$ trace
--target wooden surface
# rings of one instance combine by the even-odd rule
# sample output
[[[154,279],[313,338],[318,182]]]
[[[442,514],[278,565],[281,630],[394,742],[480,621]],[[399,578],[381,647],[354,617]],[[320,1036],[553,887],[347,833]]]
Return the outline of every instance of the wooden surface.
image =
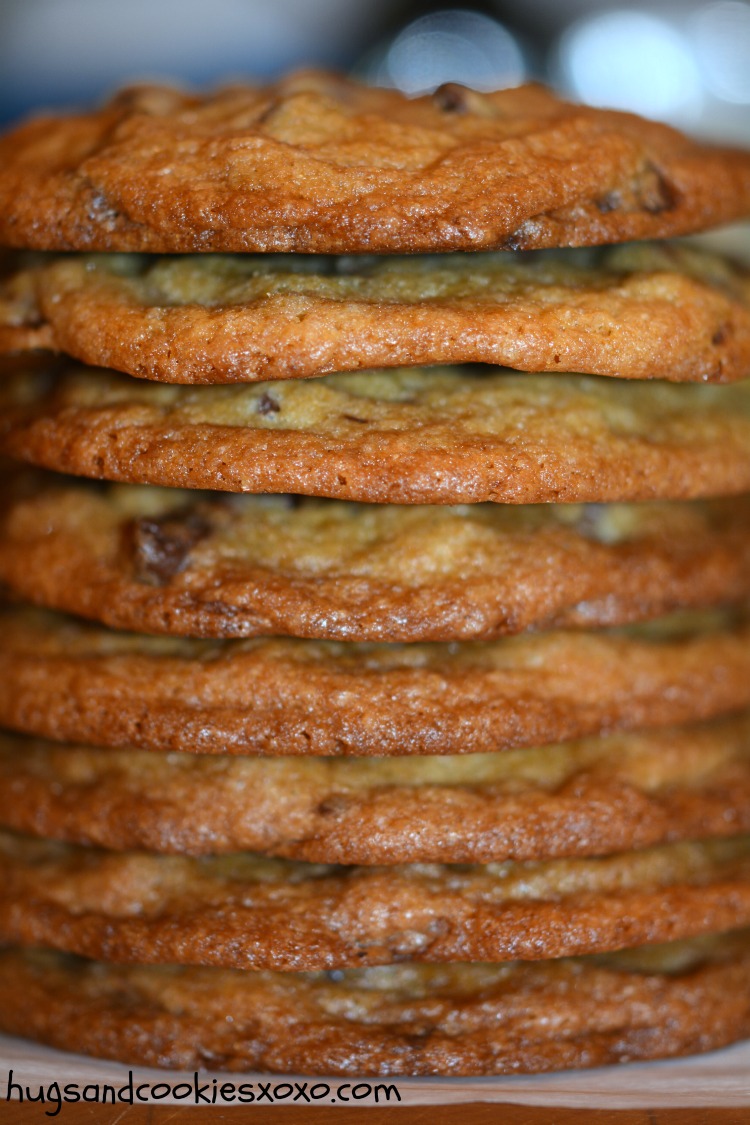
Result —
[[[4,1125],[55,1120],[72,1125],[188,1125],[238,1125],[251,1121],[260,1125],[389,1125],[489,1125],[732,1125],[750,1123],[750,1108],[723,1109],[623,1110],[544,1109],[507,1104],[468,1103],[454,1106],[368,1107],[357,1109],[318,1107],[248,1107],[233,1109],[215,1108],[78,1106],[66,1104],[56,1118],[45,1117],[43,1106],[23,1106],[13,1102],[0,1106],[0,1119]]]

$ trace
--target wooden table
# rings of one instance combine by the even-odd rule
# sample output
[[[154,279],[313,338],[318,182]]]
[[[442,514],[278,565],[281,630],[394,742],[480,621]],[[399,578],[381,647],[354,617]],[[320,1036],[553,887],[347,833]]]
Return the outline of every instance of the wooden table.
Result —
[[[736,1125],[750,1122],[750,1108],[722,1109],[595,1110],[538,1108],[507,1104],[469,1103],[442,1108],[431,1105],[398,1108],[364,1107],[358,1109],[317,1107],[216,1108],[212,1107],[185,1108],[168,1106],[160,1107],[64,1106],[56,1118],[45,1117],[42,1107],[6,1103],[0,1109],[0,1119],[4,1125],[33,1122],[58,1121],[62,1125],[169,1125],[242,1125],[245,1121],[264,1125],[412,1125]]]

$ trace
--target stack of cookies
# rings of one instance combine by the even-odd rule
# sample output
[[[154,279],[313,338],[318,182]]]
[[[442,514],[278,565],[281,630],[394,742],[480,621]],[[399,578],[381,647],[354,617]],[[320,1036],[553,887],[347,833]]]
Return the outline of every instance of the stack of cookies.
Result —
[[[538,87],[484,95],[453,85],[417,100],[311,72],[266,88],[232,88],[202,99],[155,87],[127,91],[97,113],[35,120],[0,141],[0,240],[7,248],[0,310],[1,442],[7,486],[0,530],[0,576],[6,596],[0,647],[0,870],[0,1027],[47,1043],[141,1064],[351,1074],[476,1074],[579,1066],[708,1050],[750,1033],[750,391],[750,279],[741,267],[687,244],[657,242],[750,213],[750,155],[695,145],[664,126],[563,103]]]

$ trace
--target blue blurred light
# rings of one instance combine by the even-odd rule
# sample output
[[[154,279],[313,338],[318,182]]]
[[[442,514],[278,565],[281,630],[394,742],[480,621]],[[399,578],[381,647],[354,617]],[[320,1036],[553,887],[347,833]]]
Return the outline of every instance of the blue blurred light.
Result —
[[[737,104],[750,104],[750,5],[734,0],[723,0],[708,5],[694,14],[689,26],[696,54],[706,85],[715,96],[725,101]]]
[[[479,13],[455,9],[435,13],[415,20],[398,34],[372,73],[372,80],[381,85],[394,86],[410,94],[429,92],[445,82],[461,83],[478,90],[488,90],[517,85],[524,80],[526,69],[523,54],[516,40],[498,21]]]
[[[123,82],[167,77],[189,84],[212,84],[229,74],[268,77],[290,67],[316,62],[328,65],[348,65],[352,39],[367,18],[367,8],[344,0],[275,0],[265,3],[245,0],[85,0],[0,0],[2,27],[0,38],[0,104],[9,112],[43,104],[71,103],[100,97]]]
[[[701,110],[704,86],[688,37],[663,19],[635,10],[616,10],[582,18],[565,32],[559,46],[560,69],[564,84],[585,103],[632,111],[648,117],[678,122],[691,121]]]

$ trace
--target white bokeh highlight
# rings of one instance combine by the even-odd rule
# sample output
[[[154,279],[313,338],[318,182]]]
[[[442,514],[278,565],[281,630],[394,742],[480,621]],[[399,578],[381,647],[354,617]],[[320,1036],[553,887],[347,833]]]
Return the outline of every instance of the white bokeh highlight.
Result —
[[[700,113],[704,97],[703,81],[691,44],[686,34],[666,20],[642,11],[619,9],[584,17],[566,30],[559,44],[559,67],[565,86],[581,100],[589,104],[635,112],[644,116],[680,124],[693,119]]]
[[[688,25],[688,30],[699,66],[705,83],[712,94],[724,101],[741,105],[750,104],[750,5],[736,0],[723,0],[723,2],[709,4],[694,14]]]
[[[418,94],[430,91],[446,82],[456,82],[482,91],[518,85],[527,74],[522,50],[514,38],[498,21],[479,13],[456,9],[439,12],[417,19],[402,30],[392,42],[384,56],[379,60],[372,77],[377,84],[395,87],[409,94]]]

